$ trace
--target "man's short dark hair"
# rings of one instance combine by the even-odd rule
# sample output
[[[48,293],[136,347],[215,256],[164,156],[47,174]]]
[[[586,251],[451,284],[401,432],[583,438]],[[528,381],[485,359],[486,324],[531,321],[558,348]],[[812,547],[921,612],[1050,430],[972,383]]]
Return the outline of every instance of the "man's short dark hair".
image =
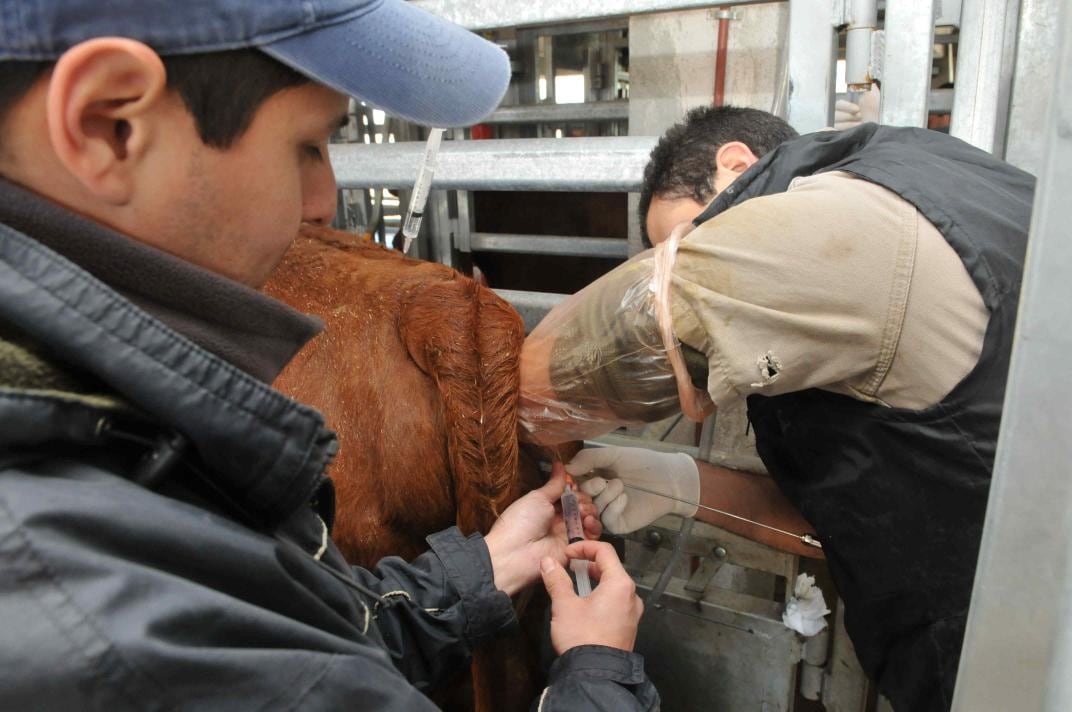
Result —
[[[691,198],[701,203],[708,203],[715,195],[714,182],[716,155],[721,146],[732,141],[741,141],[759,158],[784,142],[797,137],[798,133],[784,120],[768,112],[757,109],[723,106],[719,107],[698,107],[689,111],[682,122],[675,125],[666,132],[652,151],[645,169],[639,205],[639,216],[642,239],[646,247],[651,247],[650,237],[647,232],[646,221],[652,199],[656,197],[663,199]]]
[[[310,82],[305,76],[258,50],[244,49],[232,51],[161,57],[167,73],[167,86],[178,92],[195,121],[200,138],[207,145],[221,149],[229,148],[249,127],[256,112],[265,100],[281,90]],[[0,61],[0,125],[16,101],[22,98],[40,76],[52,68],[54,62],[34,62]]]

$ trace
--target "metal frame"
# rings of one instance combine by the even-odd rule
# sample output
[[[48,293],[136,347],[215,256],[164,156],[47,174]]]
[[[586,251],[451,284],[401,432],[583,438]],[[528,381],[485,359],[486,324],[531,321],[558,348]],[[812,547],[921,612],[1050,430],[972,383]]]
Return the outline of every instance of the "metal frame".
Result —
[[[516,124],[609,121],[627,121],[629,117],[628,100],[623,99],[579,104],[563,104],[543,103],[532,105],[504,106],[499,108],[480,123],[488,124]]]
[[[433,186],[439,190],[518,190],[627,192],[639,189],[644,166],[657,139],[653,137],[591,137],[554,139],[512,139],[443,142]],[[412,187],[424,146],[420,141],[388,144],[331,144],[329,152],[338,185],[344,188],[383,187],[393,189],[406,189]]]
[[[1005,134],[1015,61],[1016,38],[1020,0],[964,0],[962,9],[961,32],[954,104],[950,134],[998,156],[1004,155]]]
[[[887,125],[925,127],[927,123],[928,101],[931,85],[931,71],[934,39],[935,11],[934,0],[888,0],[885,15],[884,43],[880,122]]]
[[[477,3],[465,0],[413,0],[413,4],[469,29],[484,30],[511,27],[523,27],[645,14],[714,7],[729,5],[736,6],[766,2],[771,0],[603,0],[591,3],[580,3],[575,0],[527,0],[523,2],[487,2]]]
[[[526,333],[530,332],[549,311],[569,295],[544,292],[535,292],[501,289],[494,289],[493,291],[513,306],[523,318]]]
[[[1053,92],[1044,88],[1054,86],[1058,55],[1054,50],[1060,25],[1059,18],[1060,2],[1053,0],[1022,0],[1018,31],[1017,50],[1005,150],[1005,159],[1020,168],[1036,175],[1040,172],[1045,158],[1043,142],[1038,139],[1043,135]]]
[[[839,23],[835,18],[835,5],[833,0],[793,0],[789,6],[788,71],[789,81],[788,122],[800,133],[809,133],[832,125],[837,42],[834,25]]]
[[[694,522],[675,562],[671,553],[682,534],[679,517],[667,516],[625,538],[623,562],[637,581],[638,594],[647,599],[636,650],[645,656],[647,671],[663,683],[660,691],[667,709],[759,709],[780,712],[792,709],[798,671],[806,641],[782,623],[781,614],[799,569],[798,558],[702,522]],[[657,599],[648,598],[652,591],[660,588],[661,574],[669,565],[671,576]],[[777,577],[784,579],[783,594],[778,596]]]
[[[1072,269],[1072,245],[1067,236],[1072,217],[1072,95],[1060,89],[1072,86],[1072,11],[1064,3],[1059,40],[1056,83],[1039,91],[1052,91],[1054,98],[1044,133],[1046,159],[1041,172],[1035,202],[1018,319],[990,495],[953,709],[960,711],[987,709],[1072,710],[1072,521],[1072,480],[1069,476],[1072,448],[1066,415],[1072,395],[1067,363],[1072,349],[1072,302],[1069,298],[1068,276]]]
[[[625,239],[581,237],[513,235],[471,232],[469,190],[520,190],[626,192],[639,190],[644,166],[656,141],[655,137],[601,137],[564,139],[516,139],[444,142],[440,153],[425,235],[435,234],[435,244],[423,247],[427,239],[417,242],[424,255],[454,266],[454,251],[467,252],[484,250],[597,257],[628,257],[628,243]],[[403,190],[413,185],[424,145],[417,141],[391,144],[333,144],[328,148],[339,187],[346,188],[382,187]],[[529,331],[563,295],[500,289],[500,294],[522,314]],[[446,191],[457,190],[458,219],[450,219]]]
[[[555,255],[566,256],[621,258],[628,258],[628,244],[624,238],[608,238],[572,236],[507,234],[472,232],[469,239],[469,251],[475,251]]]

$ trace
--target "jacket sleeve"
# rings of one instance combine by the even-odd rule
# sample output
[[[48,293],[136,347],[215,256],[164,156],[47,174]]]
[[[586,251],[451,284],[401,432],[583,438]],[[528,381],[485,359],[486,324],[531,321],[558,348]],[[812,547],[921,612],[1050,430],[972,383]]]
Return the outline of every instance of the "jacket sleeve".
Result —
[[[429,699],[401,675],[370,621],[375,605],[363,606],[354,591],[326,572],[312,555],[197,508],[144,489],[106,471],[67,460],[54,459],[0,470],[0,637],[0,709],[140,710],[147,706],[181,710],[274,709],[333,710],[352,708],[409,711],[436,709]]]
[[[421,687],[432,684],[455,672],[468,661],[475,647],[517,623],[510,597],[495,588],[491,560],[485,543],[478,533],[465,538],[456,527],[428,536],[431,550],[408,563],[397,557],[385,557],[371,572],[354,566],[353,573],[361,583],[379,594],[375,615],[376,625],[396,666],[409,681]]]
[[[465,539],[455,527],[428,537],[432,549],[409,564],[393,557],[382,560],[373,572],[357,568],[354,573],[369,587],[378,590],[384,603],[376,620],[396,665],[407,678],[419,686],[452,671],[478,645],[516,622],[509,597],[494,587],[491,559],[482,537],[476,533]],[[659,696],[644,671],[643,659],[639,654],[592,644],[573,648],[552,663],[548,686],[533,703],[532,709],[541,712],[571,712],[575,710],[617,712],[658,710]]]
[[[532,712],[571,712],[583,710],[587,712],[631,712],[654,711],[659,709],[659,694],[644,672],[643,659],[639,654],[597,645],[573,647],[554,662],[551,668],[548,686],[533,704]]]

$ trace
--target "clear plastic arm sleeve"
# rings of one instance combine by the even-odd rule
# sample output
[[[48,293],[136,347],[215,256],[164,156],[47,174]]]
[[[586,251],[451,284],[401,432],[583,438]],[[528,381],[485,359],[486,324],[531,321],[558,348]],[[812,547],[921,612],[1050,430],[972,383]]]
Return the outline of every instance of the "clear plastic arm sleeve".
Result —
[[[664,247],[638,255],[556,306],[525,340],[521,360],[520,422],[522,439],[548,446],[597,436],[626,425],[657,421],[676,413],[691,399],[692,408],[686,407],[686,413],[695,420],[698,402],[703,415],[711,410],[705,394],[684,393],[685,389],[694,391],[693,382],[706,380],[706,361],[700,352],[687,353],[691,378],[680,365],[677,378],[665,341],[669,339],[673,349],[681,349],[670,332],[660,333],[660,323],[669,324],[668,283],[661,289],[655,273],[659,258],[667,268],[666,280],[676,251],[676,240],[667,259]]]

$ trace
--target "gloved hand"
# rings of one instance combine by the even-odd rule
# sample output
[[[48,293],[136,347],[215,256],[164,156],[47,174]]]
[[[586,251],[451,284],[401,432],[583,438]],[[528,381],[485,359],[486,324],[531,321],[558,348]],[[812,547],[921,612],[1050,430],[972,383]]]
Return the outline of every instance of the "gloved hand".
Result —
[[[641,448],[617,447],[583,449],[566,467],[567,472],[576,477],[595,471],[595,476],[580,484],[581,490],[593,497],[606,530],[616,534],[628,533],[647,525],[665,514],[675,514],[687,517],[694,516],[698,508],[693,504],[687,504],[660,495],[664,494],[677,499],[695,503],[699,501],[700,490],[699,473],[696,463],[691,457],[680,453],[661,453]],[[632,485],[660,494],[651,494],[626,487]]]
[[[842,130],[852,128],[861,124],[860,111],[859,105],[846,100],[836,100],[833,127],[835,130]]]
[[[837,130],[850,129],[866,122],[877,122],[879,118],[880,106],[880,93],[878,87],[873,84],[869,91],[860,95],[858,104],[845,100],[838,100],[835,105],[834,121],[833,128]]]

